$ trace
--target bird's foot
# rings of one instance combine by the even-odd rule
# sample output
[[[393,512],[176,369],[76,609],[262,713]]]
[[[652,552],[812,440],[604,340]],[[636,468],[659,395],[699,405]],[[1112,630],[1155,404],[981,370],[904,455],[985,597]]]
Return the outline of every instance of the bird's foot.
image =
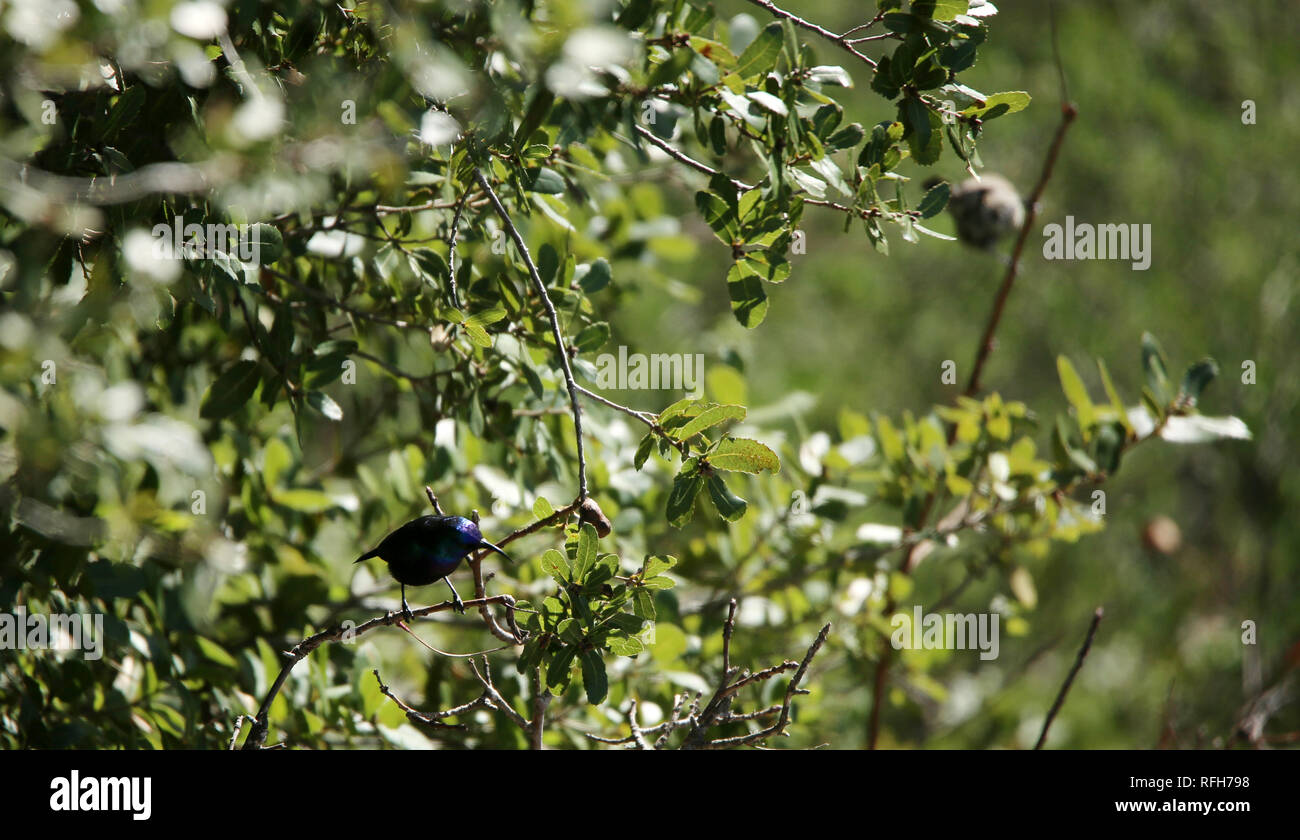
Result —
[[[453,609],[463,616],[466,612],[466,608],[463,601],[458,596],[454,596],[453,602]]]
[[[403,600],[401,613],[404,619],[408,622],[412,621],[414,617],[413,613],[405,600]]]

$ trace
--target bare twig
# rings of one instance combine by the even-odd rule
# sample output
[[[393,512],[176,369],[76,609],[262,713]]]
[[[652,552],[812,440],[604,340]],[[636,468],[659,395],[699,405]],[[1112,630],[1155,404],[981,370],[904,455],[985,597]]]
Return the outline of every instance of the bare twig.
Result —
[[[445,718],[464,714],[476,708],[490,707],[490,701],[485,694],[474,700],[451,709],[432,713],[421,712],[411,707],[398,698],[383,681],[377,668],[372,671],[379,685],[380,691],[397,705],[412,722],[425,724],[439,729],[464,730],[465,726],[457,724],[448,724],[442,721]]]
[[[305,638],[284,654],[287,660],[260,706],[243,749],[258,749],[264,745],[268,729],[268,716],[271,705],[295,665],[323,644],[355,639],[358,636],[384,626],[395,626],[401,624],[405,617],[401,610],[395,610],[354,626],[349,622],[331,627]],[[499,604],[511,610],[514,604],[514,598],[506,593],[488,598],[471,599],[464,602],[465,607]],[[413,610],[411,617],[422,617],[454,609],[455,605],[451,600]]]
[[[829,623],[823,627],[800,663],[788,661],[752,674],[744,673],[734,682],[729,678],[736,673],[730,664],[730,644],[734,629],[736,602],[732,599],[723,631],[724,647],[722,676],[713,695],[702,710],[700,706],[702,695],[697,693],[685,713],[688,696],[684,694],[675,696],[673,710],[668,719],[651,727],[641,727],[636,718],[639,704],[633,699],[628,716],[631,735],[619,738],[610,738],[589,734],[591,740],[614,745],[631,745],[638,749],[665,749],[670,735],[680,730],[688,730],[681,749],[714,749],[757,744],[771,737],[782,734],[789,723],[789,712],[794,696],[808,693],[799,686],[813,658],[824,643],[831,627]],[[765,681],[791,670],[795,671],[781,704],[746,713],[733,713],[730,709],[735,695],[743,687]],[[709,730],[722,725],[767,719],[776,716],[775,722],[760,730],[741,736],[710,740]],[[652,745],[648,739],[653,736],[658,736]]]
[[[1089,651],[1103,615],[1103,608],[1099,606],[1094,612],[1088,632],[1083,644],[1078,653],[1074,664],[1060,690],[1046,718],[1041,733],[1033,749],[1038,750],[1044,746],[1051,726],[1056,716],[1063,704],[1074,680],[1082,666]]]
[[[1037,216],[1039,202],[1052,174],[1067,132],[1078,114],[1076,107],[1070,101],[1062,104],[1061,120],[1045,161],[1039,180],[1026,202],[1027,206],[1024,222],[1018,235],[1004,279],[999,289],[983,335],[969,381],[964,392],[965,396],[972,396],[979,391],[982,371],[994,347],[996,333],[1002,314],[1018,273],[1022,253]]]
[[[857,50],[849,39],[842,35],[838,35],[820,26],[778,7],[769,0],[749,0],[750,3],[760,7],[777,17],[789,20],[795,25],[807,30],[813,32],[844,49],[873,68],[877,65],[875,61]]]
[[[638,124],[633,127],[637,134],[650,142],[674,160],[711,177],[721,175],[729,181],[735,189],[741,192],[747,192],[754,189],[756,185],[751,185],[739,180],[734,179],[707,165],[690,157],[642,126]]]
[[[488,706],[502,712],[515,724],[526,731],[530,730],[530,724],[499,692],[492,681],[490,667],[487,658],[483,656],[483,669],[481,673],[470,659],[471,669],[484,687],[484,696],[488,698]]]

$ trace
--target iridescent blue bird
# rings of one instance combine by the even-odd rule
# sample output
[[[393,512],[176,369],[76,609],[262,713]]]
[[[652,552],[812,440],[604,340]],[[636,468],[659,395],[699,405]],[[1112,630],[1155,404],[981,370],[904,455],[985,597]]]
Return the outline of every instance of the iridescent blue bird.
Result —
[[[404,587],[426,585],[444,579],[451,591],[454,605],[459,612],[465,612],[464,605],[448,577],[468,554],[479,549],[488,549],[512,560],[501,548],[484,540],[477,523],[467,517],[447,515],[427,515],[408,522],[385,537],[376,548],[364,554],[353,562],[358,563],[378,556],[387,563],[391,574],[402,586],[402,611],[410,616]]]

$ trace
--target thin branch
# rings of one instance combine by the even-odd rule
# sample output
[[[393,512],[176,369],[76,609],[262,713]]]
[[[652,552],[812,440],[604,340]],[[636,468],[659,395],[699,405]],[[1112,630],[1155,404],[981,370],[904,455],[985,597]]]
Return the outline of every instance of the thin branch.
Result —
[[[487,658],[483,656],[483,672],[481,673],[471,659],[469,662],[471,669],[484,687],[484,694],[489,700],[489,706],[504,713],[508,718],[518,726],[527,731],[530,726],[529,722],[499,693],[492,680],[489,664]]]
[[[559,322],[558,315],[522,236],[507,210],[481,170],[475,169],[475,177],[485,192],[513,241],[526,265],[534,286],[544,305],[551,325],[556,347],[569,396],[574,421],[579,475],[578,502],[585,500],[588,494],[585,455],[580,408],[577,386],[570,365],[567,346]]]
[[[1027,206],[1025,218],[1018,236],[1006,274],[998,292],[983,335],[969,381],[964,392],[965,396],[972,396],[979,391],[982,371],[994,347],[996,332],[1008,298],[1016,279],[1022,254],[1038,212],[1038,203],[1052,175],[1067,132],[1077,116],[1078,111],[1072,103],[1067,102],[1062,105],[1062,117],[1044,164],[1039,180],[1026,202]]]
[[[779,18],[789,20],[795,25],[815,33],[829,41],[844,49],[873,68],[877,67],[877,62],[857,50],[845,36],[838,35],[779,7],[768,0],[748,0],[752,4],[760,7]]]
[[[412,722],[425,724],[439,729],[464,730],[465,726],[457,724],[448,724],[443,722],[443,718],[464,714],[477,708],[490,706],[490,701],[486,694],[472,701],[450,709],[433,713],[427,713],[421,712],[411,707],[398,698],[383,681],[377,668],[372,671],[379,685],[380,691],[397,705]]]
[[[402,610],[394,610],[352,627],[351,622],[337,625],[308,636],[284,653],[287,660],[260,706],[249,734],[242,749],[258,749],[264,745],[268,729],[268,716],[271,705],[296,664],[323,644],[344,641],[352,642],[358,636],[384,626],[397,626],[406,619]],[[476,598],[464,602],[464,607],[479,606],[485,609],[489,604],[500,604],[512,611],[515,599],[506,593],[488,598]],[[455,609],[455,605],[451,600],[413,610],[410,616],[417,618]]]
[[[1056,716],[1063,704],[1074,680],[1080,670],[1089,651],[1103,615],[1103,608],[1099,606],[1095,611],[1086,637],[1083,644],[1078,653],[1074,664],[1059,692],[1048,714],[1034,749],[1039,750],[1044,746],[1051,726]]]
[[[747,192],[754,189],[756,185],[751,185],[728,176],[718,170],[692,158],[685,154],[637,123],[634,127],[637,134],[650,142],[674,160],[711,177],[721,175],[729,181],[735,189],[741,192]]]

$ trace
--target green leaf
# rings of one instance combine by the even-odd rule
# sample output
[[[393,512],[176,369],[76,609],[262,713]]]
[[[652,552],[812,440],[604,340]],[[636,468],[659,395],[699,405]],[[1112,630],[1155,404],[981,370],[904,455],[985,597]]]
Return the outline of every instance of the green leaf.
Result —
[[[644,588],[653,590],[668,589],[673,587],[677,584],[673,579],[661,575],[644,579],[642,585]]]
[[[727,277],[728,292],[731,302],[733,314],[739,323],[749,329],[755,328],[764,320],[768,307],[768,300],[761,276],[746,262],[733,263]]]
[[[738,405],[715,405],[706,409],[685,425],[670,432],[671,436],[680,441],[688,441],[697,434],[719,424],[732,420],[742,420],[746,415],[746,410],[744,406]]]
[[[307,402],[313,408],[328,419],[337,422],[342,420],[343,412],[341,408],[331,397],[320,391],[312,391],[307,394]]]
[[[207,659],[219,665],[232,668],[238,668],[238,662],[226,650],[216,643],[201,636],[193,636],[200,650]]]
[[[281,478],[293,461],[292,454],[287,445],[280,438],[272,438],[267,444],[264,450],[264,456],[263,479],[266,487],[271,488],[278,486]]]
[[[950,192],[950,185],[945,182],[941,182],[926,192],[917,208],[923,218],[930,218],[941,212],[947,205]]]
[[[720,475],[715,474],[708,477],[708,487],[710,498],[719,514],[728,521],[735,521],[743,517],[747,509],[747,502],[732,492]]]
[[[563,689],[567,688],[570,678],[570,668],[577,653],[577,648],[573,646],[565,646],[555,654],[548,664],[546,671],[546,681],[549,688],[558,689],[558,693],[562,693]]]
[[[574,344],[580,353],[592,352],[603,346],[611,336],[611,329],[608,323],[603,321],[587,326],[575,337]]]
[[[1105,392],[1117,419],[1125,429],[1126,435],[1133,433],[1133,427],[1123,403],[1114,386],[1104,361],[1098,358],[1097,363]]]
[[[779,22],[772,22],[767,25],[754,41],[750,43],[737,59],[736,74],[742,78],[748,78],[755,75],[768,73],[774,66],[781,52],[783,40],[782,27]]]
[[[1190,405],[1195,406],[1206,386],[1218,375],[1219,369],[1216,361],[1211,358],[1206,358],[1188,367],[1183,378],[1181,388],[1181,395],[1188,401]]]
[[[647,578],[655,576],[674,567],[677,563],[677,559],[670,555],[652,555],[646,559],[642,575]]]
[[[720,197],[710,192],[698,191],[695,195],[696,206],[702,216],[718,238],[727,245],[739,240],[739,223],[734,208]]]
[[[564,180],[558,173],[551,169],[543,167],[527,170],[528,176],[527,182],[528,189],[535,193],[548,194],[563,194],[566,188]]]
[[[964,117],[977,117],[985,121],[1007,114],[1019,112],[1027,107],[1031,100],[1030,94],[1023,91],[1013,91],[993,94],[987,97],[983,105],[972,105],[961,112]]]
[[[555,511],[552,505],[546,497],[542,496],[538,496],[535,501],[532,509],[535,519],[540,520],[544,520],[554,515]]]
[[[969,0],[913,0],[911,7],[913,14],[939,21],[945,21],[952,20],[958,16],[966,14],[969,8]]]
[[[778,456],[769,447],[755,440],[725,437],[707,456],[708,463],[717,470],[745,472],[755,474],[766,471],[776,473],[781,468]]]
[[[636,656],[645,651],[644,644],[638,639],[634,637],[616,636],[610,636],[607,640],[606,644],[609,650],[617,655],[631,657]]]
[[[1061,354],[1057,360],[1058,373],[1064,393],[1071,405],[1075,408],[1079,425],[1087,440],[1088,430],[1095,424],[1095,409],[1084,384],[1071,363],[1065,356]]]
[[[633,597],[633,611],[635,616],[644,620],[654,621],[656,618],[656,609],[652,592],[643,587],[638,587],[634,590]]]
[[[1142,336],[1142,361],[1147,384],[1161,405],[1167,405],[1171,397],[1164,354],[1158,342],[1150,332],[1144,332]]]
[[[431,286],[436,287],[450,279],[450,272],[447,262],[439,253],[427,248],[417,248],[412,251],[408,257],[408,263],[412,270],[412,273]]]
[[[311,514],[320,513],[335,506],[333,500],[327,495],[321,491],[301,488],[277,492],[273,496],[273,500],[278,504],[299,512]]]
[[[644,465],[653,449],[656,437],[653,432],[646,434],[640,442],[634,456],[634,468],[639,471]]]
[[[200,417],[212,420],[223,419],[243,407],[251,398],[260,379],[258,362],[250,360],[238,361],[220,375],[211,385],[205,395],[200,408]]]
[[[703,485],[704,477],[695,469],[696,463],[693,458],[682,469],[674,479],[667,501],[666,516],[671,525],[679,528],[689,522],[693,515],[695,499]]]
[[[503,319],[507,316],[507,312],[502,305],[498,303],[491,308],[477,312],[464,321],[466,325],[477,325],[482,327],[486,327]]]
[[[605,665],[598,651],[589,649],[582,652],[581,660],[583,679],[588,701],[591,705],[596,705],[604,701],[608,693],[608,680]]]
[[[577,582],[585,581],[595,563],[597,555],[598,537],[594,528],[590,523],[584,523],[578,534],[577,549],[573,566],[573,580]]]
[[[1108,475],[1113,475],[1118,469],[1120,463],[1125,437],[1124,427],[1119,422],[1105,423],[1099,428],[1094,443],[1094,459],[1099,469]]]
[[[569,566],[563,554],[552,547],[542,554],[541,565],[543,571],[554,578],[562,587],[570,580],[570,571]]]
[[[865,138],[865,132],[862,126],[855,122],[841,128],[830,136],[826,141],[826,148],[828,152],[854,147]]]
[[[589,294],[597,292],[608,286],[612,279],[612,272],[609,262],[602,256],[591,263],[588,271],[582,275],[578,282],[583,291]]]

